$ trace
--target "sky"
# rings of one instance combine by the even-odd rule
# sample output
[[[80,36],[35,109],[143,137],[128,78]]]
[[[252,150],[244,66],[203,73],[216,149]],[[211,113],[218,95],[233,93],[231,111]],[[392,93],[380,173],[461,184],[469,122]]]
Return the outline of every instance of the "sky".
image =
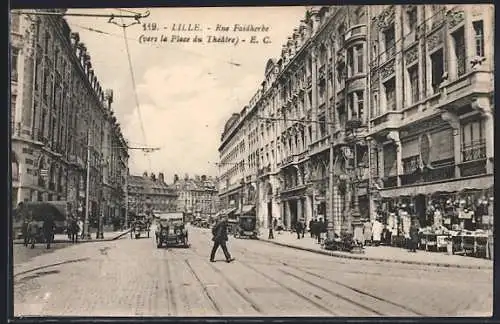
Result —
[[[66,16],[72,31],[79,33],[81,42],[85,43],[91,58],[92,66],[103,89],[114,89],[114,101],[112,106],[124,135],[131,147],[156,147],[161,149],[147,155],[139,150],[131,150],[129,164],[130,174],[141,174],[145,171],[158,173],[163,172],[168,183],[172,182],[174,174],[207,175],[217,176],[218,148],[223,127],[232,113],[240,112],[257,90],[264,77],[265,65],[268,59],[280,57],[281,48],[305,14],[305,7],[226,8],[177,8],[129,9],[134,12],[144,13],[149,10],[150,16],[141,20],[141,24],[130,26],[125,29],[136,87],[134,93],[134,84],[129,66],[123,27],[108,22],[108,18],[94,17]],[[226,36],[243,39],[255,34],[260,39],[265,36],[269,36],[270,44],[252,44],[240,42],[236,45],[224,43],[184,43],[158,42],[162,34],[170,38],[174,33],[185,37],[199,35],[205,40],[210,35],[224,35],[215,31],[217,24],[230,26],[251,24],[255,26],[265,25],[269,27],[269,32],[225,32]],[[170,27],[174,24],[200,24],[202,32],[172,32]],[[68,13],[101,13],[128,14],[117,9],[70,9]],[[157,42],[138,42],[141,35],[157,38]],[[133,19],[124,18],[123,23],[132,23]],[[156,23],[157,31],[151,31],[152,25]],[[115,18],[116,23],[122,23],[119,18]],[[141,118],[144,125],[141,129]]]

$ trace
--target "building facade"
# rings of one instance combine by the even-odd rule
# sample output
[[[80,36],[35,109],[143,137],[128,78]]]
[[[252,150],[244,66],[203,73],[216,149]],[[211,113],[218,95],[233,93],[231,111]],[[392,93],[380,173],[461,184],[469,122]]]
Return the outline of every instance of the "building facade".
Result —
[[[381,208],[397,210],[404,206],[411,206],[410,212],[425,220],[425,208],[439,190],[451,194],[466,188],[480,191],[493,185],[492,169],[493,153],[493,19],[491,7],[459,5],[387,5],[371,6],[309,7],[305,16],[283,47],[279,59],[270,59],[265,68],[264,80],[248,106],[228,120],[221,138],[220,157],[221,199],[227,206],[242,199],[250,182],[256,190],[258,217],[266,227],[274,216],[289,229],[298,219],[327,218],[334,232],[353,231],[353,225],[365,219],[374,219]]]
[[[111,109],[112,95],[107,96],[101,87],[92,66],[89,53],[76,32],[72,33],[66,21],[60,16],[36,15],[37,10],[33,10],[33,14],[11,14],[11,81],[12,205],[25,201],[40,201],[63,200],[68,201],[70,212],[81,216],[85,215],[86,175],[87,166],[90,166],[89,197],[89,207],[90,217],[97,217],[109,210],[103,204],[103,177],[111,170],[122,174],[126,173],[128,161],[127,145]],[[117,146],[112,149],[121,159],[104,160],[108,155],[106,137],[113,138]],[[113,192],[123,191],[123,176],[118,181],[108,182]],[[115,195],[108,201],[114,206],[124,206],[124,195]],[[102,168],[106,162],[109,166],[109,170]],[[90,160],[86,159],[89,152]]]
[[[191,178],[186,174],[182,180],[176,174],[174,177],[174,182],[172,185],[178,195],[177,208],[179,212],[184,212],[193,217],[199,217],[205,219],[209,218],[216,214],[218,206],[218,193],[215,180],[213,177],[204,175]]]
[[[127,186],[128,211],[130,215],[170,212],[175,212],[177,209],[177,194],[174,189],[165,182],[163,173],[159,173],[157,178],[153,172],[149,176],[146,171],[142,176],[128,175]]]

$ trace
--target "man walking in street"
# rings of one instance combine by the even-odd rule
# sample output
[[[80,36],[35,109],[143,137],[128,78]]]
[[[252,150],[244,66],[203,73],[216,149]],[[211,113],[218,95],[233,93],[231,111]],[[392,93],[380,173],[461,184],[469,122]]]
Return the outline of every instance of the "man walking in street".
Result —
[[[312,218],[309,222],[309,227],[310,237],[313,238],[314,232],[313,228],[314,226],[315,221]]]
[[[236,259],[232,258],[227,248],[226,243],[228,241],[227,228],[227,219],[225,216],[220,222],[216,224],[212,230],[214,244],[211,253],[210,258],[210,262],[215,262],[215,255],[217,250],[220,245],[226,258],[226,262],[230,263]]]
[[[302,232],[302,222],[298,221],[296,221],[295,226],[295,230],[297,234],[297,239],[298,239],[302,238],[300,236]]]
[[[269,232],[268,239],[274,239],[273,226],[273,224],[269,224]]]

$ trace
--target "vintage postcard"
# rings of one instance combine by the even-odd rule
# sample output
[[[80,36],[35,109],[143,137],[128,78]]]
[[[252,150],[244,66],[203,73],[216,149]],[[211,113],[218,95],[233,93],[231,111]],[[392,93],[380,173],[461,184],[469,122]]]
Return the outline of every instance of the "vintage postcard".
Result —
[[[13,256],[13,298],[14,316],[275,316],[282,317],[491,316],[493,307],[494,7],[486,4],[426,5],[362,5],[290,7],[11,9],[10,18],[11,215]]]

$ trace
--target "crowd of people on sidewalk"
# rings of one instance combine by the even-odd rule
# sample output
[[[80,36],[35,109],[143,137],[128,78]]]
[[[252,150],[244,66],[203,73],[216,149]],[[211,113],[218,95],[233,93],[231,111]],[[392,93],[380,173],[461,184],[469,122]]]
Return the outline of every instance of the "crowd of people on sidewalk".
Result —
[[[377,246],[384,245],[389,246],[393,245],[392,239],[396,234],[396,230],[387,224],[383,224],[380,218],[376,218],[374,221],[365,220],[363,224],[363,235],[361,245],[364,246]],[[327,228],[327,221],[323,218],[311,219],[307,225],[303,218],[295,222],[290,231],[293,232],[297,235],[297,239],[303,239],[307,230],[310,234],[310,238],[314,239],[317,244],[322,244],[326,238]],[[406,242],[404,244],[410,252],[416,252],[419,240],[419,229],[420,227],[416,218],[413,218],[408,231],[405,237]],[[268,239],[274,239],[274,232],[278,232],[280,234],[284,229],[283,225],[279,224],[277,219],[273,217],[273,221],[269,229]]]

